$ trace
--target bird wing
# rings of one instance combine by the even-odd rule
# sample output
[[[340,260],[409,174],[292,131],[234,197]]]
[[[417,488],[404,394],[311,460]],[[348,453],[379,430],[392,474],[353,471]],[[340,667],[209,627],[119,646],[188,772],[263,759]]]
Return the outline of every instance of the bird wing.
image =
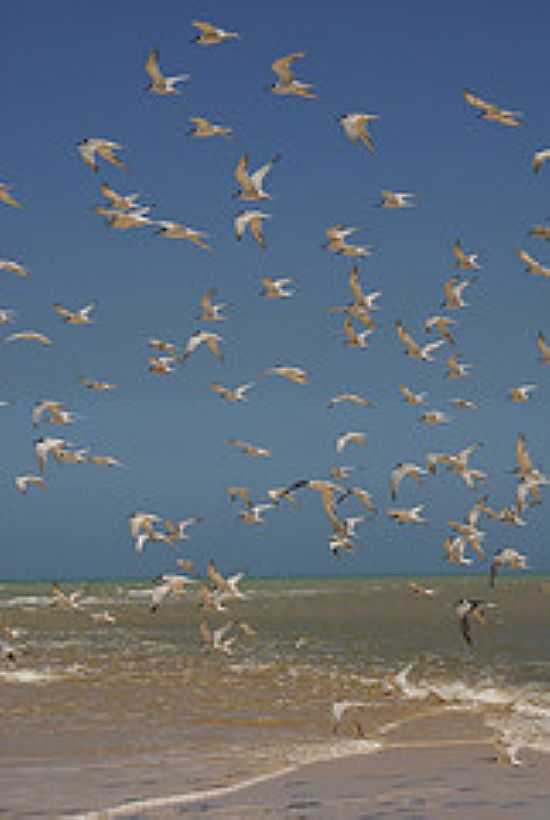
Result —
[[[291,68],[291,64],[297,59],[305,57],[305,52],[294,52],[278,59],[273,62],[271,67],[273,71],[277,76],[279,80],[283,85],[287,85],[291,84],[294,78],[294,74]]]
[[[152,49],[149,53],[145,65],[145,70],[155,85],[161,85],[165,83],[165,78],[160,69],[158,60],[159,58],[159,53],[157,49]]]

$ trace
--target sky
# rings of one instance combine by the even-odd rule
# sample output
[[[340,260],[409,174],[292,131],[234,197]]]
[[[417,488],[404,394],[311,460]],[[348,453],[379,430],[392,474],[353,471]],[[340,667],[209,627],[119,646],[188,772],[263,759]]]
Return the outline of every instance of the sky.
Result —
[[[125,2],[56,1],[50,4],[27,1],[2,9],[4,88],[0,176],[23,207],[0,204],[0,259],[16,260],[31,272],[25,279],[2,269],[0,306],[14,311],[14,321],[1,327],[3,452],[0,485],[3,501],[3,540],[0,579],[148,577],[175,569],[175,557],[190,557],[201,573],[210,557],[226,572],[241,570],[252,576],[458,572],[445,562],[442,547],[450,519],[461,519],[483,493],[497,510],[515,499],[515,441],[522,431],[536,466],[550,470],[550,368],[541,365],[535,341],[540,330],[550,339],[550,281],[526,272],[518,248],[550,265],[550,245],[529,235],[531,226],[549,219],[550,163],[534,175],[531,164],[534,151],[550,146],[547,57],[550,11],[546,4],[364,2],[318,3]],[[331,529],[317,493],[302,488],[297,503],[268,510],[265,525],[245,525],[239,518],[239,504],[228,501],[227,486],[247,486],[255,502],[264,502],[267,490],[303,479],[326,479],[335,464],[355,468],[345,484],[369,489],[379,513],[358,528],[356,549],[335,559],[327,547]],[[453,312],[456,353],[473,367],[467,379],[450,381],[445,374],[450,345],[439,348],[430,364],[409,359],[395,332],[396,319],[425,344],[424,319],[441,311],[444,282],[457,272],[451,246],[459,238],[465,250],[479,254],[480,271],[465,295],[469,307]],[[372,255],[358,261],[364,291],[381,290],[375,330],[365,351],[346,347],[341,316],[329,309],[352,301],[347,280],[354,260],[323,250],[326,228],[337,223],[359,228],[352,241],[373,246]],[[173,220],[206,232],[212,251],[159,236],[154,224],[134,230],[113,230],[93,209],[106,203],[98,188],[103,181],[120,193],[139,192],[152,220]],[[484,520],[486,560],[473,563],[471,571],[484,571],[495,549],[511,545],[527,553],[532,570],[549,571],[548,497],[542,505],[527,510],[525,528]],[[394,506],[389,495],[390,472],[398,461],[424,463],[428,451],[452,453],[477,441],[482,444],[470,462],[489,476],[475,492],[442,468],[419,486],[406,479]],[[245,152],[253,170],[281,154],[265,181],[265,251],[247,234],[237,243],[232,222],[239,209],[258,206],[235,198],[235,166]],[[13,485],[16,475],[38,472],[34,449],[37,437],[61,435],[76,448],[119,458],[122,467],[46,463],[44,491],[34,485],[23,495]],[[135,510],[154,512],[162,519],[203,518],[175,548],[150,541],[139,555],[130,536],[127,517]],[[222,335],[223,363],[202,347],[168,376],[149,372],[150,337],[174,342],[180,351],[199,328]],[[297,50],[306,54],[293,65],[298,79],[313,84],[316,100],[272,94],[272,61]],[[82,162],[76,145],[87,136],[118,141],[125,170],[100,160],[97,174]],[[150,49],[158,49],[164,74],[190,74],[173,97],[150,94],[144,64]],[[483,121],[463,97],[463,89],[522,114],[519,128]],[[376,151],[348,140],[337,119],[348,111],[378,114],[370,128]],[[60,400],[76,417],[72,425],[31,424],[32,408],[43,399]],[[241,36],[208,48],[194,42],[193,20],[207,20]],[[195,115],[233,128],[232,137],[197,140],[187,133]],[[222,323],[199,322],[200,297],[210,286],[227,306]],[[293,277],[294,296],[270,301],[261,296],[261,276]],[[75,309],[96,301],[90,326],[70,326],[51,308],[54,302]],[[398,525],[386,515],[387,507],[424,504],[425,525]],[[396,210],[378,208],[382,189],[412,192],[415,207]],[[210,390],[212,381],[230,387],[253,381],[246,401],[230,404]],[[301,366],[310,382],[300,386],[264,372],[275,365]],[[227,443],[233,437],[271,449],[271,458],[251,459]],[[336,453],[335,438],[347,430],[365,432],[367,444]],[[429,394],[426,408],[407,406],[398,389],[401,383]],[[48,347],[29,341],[4,341],[12,332],[37,329],[54,341]],[[511,403],[508,389],[527,382],[539,385],[527,404]],[[418,420],[423,409],[441,409],[452,417],[446,425],[426,426]],[[373,406],[327,405],[341,391],[358,392]],[[80,384],[83,377],[113,381],[119,389],[96,394]],[[478,411],[460,411],[448,403],[456,395],[477,402]],[[365,512],[351,499],[340,506],[342,516]]]

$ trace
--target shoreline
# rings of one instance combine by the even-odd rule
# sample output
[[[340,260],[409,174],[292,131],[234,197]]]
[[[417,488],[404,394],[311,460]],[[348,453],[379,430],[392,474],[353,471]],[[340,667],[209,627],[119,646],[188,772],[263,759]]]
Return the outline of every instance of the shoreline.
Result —
[[[128,802],[89,812],[62,815],[67,820],[108,820],[112,818],[132,816],[136,820],[148,820],[180,816],[179,807],[188,816],[216,816],[237,820],[241,818],[288,817],[299,811],[301,817],[352,819],[371,816],[393,817],[400,813],[425,818],[469,818],[473,820],[498,820],[503,817],[546,820],[550,798],[550,755],[526,752],[524,765],[517,767],[498,765],[493,744],[486,739],[400,740],[369,751],[358,751],[347,756],[294,765],[223,787]]]

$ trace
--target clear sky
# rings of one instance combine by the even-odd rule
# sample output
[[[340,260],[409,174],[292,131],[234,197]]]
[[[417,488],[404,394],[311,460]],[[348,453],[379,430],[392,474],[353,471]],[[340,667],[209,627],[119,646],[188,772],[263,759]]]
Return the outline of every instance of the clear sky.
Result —
[[[1,306],[15,310],[14,322],[0,328],[3,339],[15,331],[39,330],[55,342],[48,348],[27,340],[0,344],[2,359],[2,430],[3,543],[0,578],[143,577],[173,569],[175,553],[163,543],[148,543],[142,556],[135,553],[128,529],[128,513],[144,509],[165,518],[204,517],[177,553],[195,559],[200,572],[210,556],[226,571],[242,569],[253,575],[445,571],[442,546],[449,518],[460,519],[484,491],[497,509],[514,500],[515,437],[523,431],[535,464],[550,471],[550,367],[541,366],[535,344],[538,330],[550,337],[550,281],[526,273],[516,251],[522,247],[550,266],[550,244],[529,237],[529,227],[550,217],[550,163],[534,175],[530,164],[535,150],[550,146],[547,51],[550,13],[547,3],[340,2],[337,6],[283,0],[275,5],[246,2],[32,2],[6,5],[2,13],[4,79],[0,176],[24,207],[0,206],[0,258],[21,262],[31,273],[26,279],[2,270]],[[331,465],[354,466],[350,482],[370,490],[380,514],[358,530],[358,549],[336,561],[327,549],[330,526],[316,493],[302,489],[297,509],[286,506],[268,512],[265,525],[244,525],[225,490],[243,484],[262,502],[267,489],[305,478],[327,478]],[[445,377],[449,344],[436,351],[433,364],[409,360],[394,330],[397,318],[424,344],[424,319],[440,311],[444,283],[456,270],[451,247],[458,237],[466,251],[479,253],[478,280],[465,292],[469,307],[455,313],[456,352],[473,367],[468,379],[452,381]],[[336,223],[360,228],[353,242],[373,244],[374,253],[359,263],[364,291],[381,290],[377,327],[366,351],[345,347],[341,319],[328,309],[351,301],[347,280],[353,261],[323,250],[326,228]],[[400,487],[398,506],[424,504],[428,525],[400,527],[387,518],[389,475],[397,461],[423,462],[428,451],[453,452],[474,442],[484,443],[471,462],[488,473],[488,482],[476,492],[447,472]],[[139,192],[153,219],[171,219],[207,232],[213,252],[157,235],[153,226],[127,231],[112,230],[94,211],[103,181],[121,193]],[[265,180],[266,251],[248,235],[236,242],[232,218],[247,204],[235,198],[234,166],[246,151],[253,170],[278,153],[282,156]],[[37,472],[33,441],[40,436],[61,435],[77,446],[121,459],[123,468],[47,463],[47,491],[16,492],[15,475]],[[487,554],[506,544],[527,552],[533,569],[549,570],[548,496],[541,506],[527,510],[525,528],[484,521]],[[202,348],[168,376],[148,372],[149,337],[184,344],[201,327],[223,335],[224,363]],[[297,50],[306,53],[294,66],[298,79],[314,84],[317,100],[272,95],[272,61]],[[81,161],[76,146],[86,136],[119,141],[126,171],[101,161],[97,175]],[[178,96],[157,96],[146,91],[145,58],[156,46],[165,74],[190,73]],[[482,121],[462,96],[465,88],[524,116],[518,128]],[[374,153],[346,138],[336,118],[347,112],[373,112]],[[429,394],[427,407],[449,412],[451,423],[427,428],[398,392],[401,382]],[[77,418],[71,426],[31,425],[32,407],[41,399],[60,400]],[[207,48],[193,43],[196,18],[240,33],[240,39]],[[198,321],[200,297],[209,286],[228,304],[226,321],[208,325]],[[291,299],[268,301],[260,295],[260,278],[292,276],[296,293]],[[91,326],[67,326],[51,307],[53,302],[76,308],[96,299]],[[187,134],[193,115],[232,127],[232,138],[194,139]],[[415,207],[393,211],[377,207],[382,188],[415,193]],[[246,402],[228,404],[209,389],[213,380],[229,387],[254,380]],[[311,379],[305,387],[262,372],[277,364],[303,367]],[[251,459],[226,443],[231,436],[272,449],[271,459]],[[365,431],[368,443],[335,453],[336,436],[347,430]],[[369,397],[372,408],[326,404],[343,389]],[[514,405],[507,396],[510,386],[538,383],[530,402]],[[120,385],[111,393],[92,393],[79,384],[80,377],[104,379]],[[457,395],[477,402],[478,411],[460,411],[448,404]],[[359,505],[347,501],[341,515],[362,514]]]

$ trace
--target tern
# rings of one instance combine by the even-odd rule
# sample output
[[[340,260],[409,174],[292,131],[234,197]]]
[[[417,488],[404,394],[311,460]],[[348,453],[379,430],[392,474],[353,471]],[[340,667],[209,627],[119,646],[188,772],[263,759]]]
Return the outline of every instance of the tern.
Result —
[[[294,280],[290,277],[282,277],[275,279],[270,276],[265,276],[261,278],[262,294],[266,299],[282,299],[289,298],[294,295],[295,291],[289,288],[288,286],[293,284]]]
[[[280,95],[289,95],[298,96],[307,99],[315,99],[316,95],[313,90],[313,86],[309,83],[305,83],[296,79],[292,67],[293,63],[297,60],[305,57],[305,52],[299,51],[284,56],[277,59],[272,63],[271,68],[277,77],[277,81],[271,85],[270,90],[274,93]]]
[[[10,193],[11,186],[6,183],[0,183],[0,202],[15,208],[21,208],[22,204]]]
[[[261,248],[265,250],[266,244],[263,232],[263,220],[271,218],[270,215],[258,210],[243,210],[237,214],[234,220],[234,232],[237,240],[241,240],[247,227],[248,227],[254,239]]]
[[[240,35],[236,32],[228,31],[222,28],[216,26],[206,21],[194,20],[191,24],[199,30],[199,34],[194,38],[193,42],[206,46],[220,44],[232,39],[239,39]]]
[[[338,453],[342,453],[346,446],[351,443],[365,445],[367,441],[365,432],[354,431],[350,431],[342,434],[337,437],[335,445]]]
[[[348,139],[354,143],[360,141],[365,145],[371,153],[375,151],[375,146],[371,135],[368,130],[369,123],[379,119],[379,115],[375,114],[361,113],[347,113],[338,117],[338,121],[342,127]]]
[[[399,462],[392,471],[390,481],[390,492],[392,500],[396,499],[398,489],[402,481],[407,477],[411,477],[419,485],[422,481],[424,476],[429,474],[427,470],[412,462]]]
[[[30,275],[29,271],[19,263],[13,260],[4,260],[0,260],[0,270],[5,270],[11,273],[13,273],[22,278],[26,278]]]
[[[479,254],[475,253],[466,253],[463,251],[460,239],[457,239],[451,248],[456,261],[456,266],[465,270],[479,270],[481,267],[478,262]]]
[[[148,91],[160,95],[175,95],[180,93],[176,87],[176,83],[187,81],[191,78],[189,74],[183,74],[171,76],[166,76],[161,72],[159,64],[159,53],[158,49],[152,49],[149,53],[145,65],[145,69],[150,78],[150,82],[146,89]]]
[[[171,239],[182,239],[190,242],[203,250],[212,251],[213,249],[204,240],[208,234],[201,230],[194,229],[177,222],[165,220],[161,220],[156,223],[159,226],[156,234]]]
[[[401,321],[397,319],[395,326],[398,337],[405,347],[405,353],[412,358],[424,361],[434,361],[435,359],[431,354],[442,345],[445,344],[445,339],[438,339],[421,347],[405,329]]]
[[[238,192],[234,195],[242,200],[249,201],[256,201],[264,199],[270,199],[271,195],[264,191],[262,186],[265,178],[275,163],[281,159],[281,154],[276,154],[271,160],[260,167],[253,173],[249,175],[248,168],[249,156],[245,153],[240,159],[235,170],[235,177],[240,187]]]
[[[102,138],[85,138],[77,146],[80,155],[82,159],[94,172],[98,172],[97,156],[121,169],[125,169],[125,165],[115,152],[122,149],[121,145],[114,141]]]
[[[233,389],[228,388],[221,385],[219,383],[213,382],[210,386],[211,390],[227,401],[232,402],[238,402],[245,401],[247,397],[245,394],[254,386],[254,382],[242,384]]]
[[[494,588],[497,573],[501,567],[508,567],[512,569],[527,569],[527,556],[518,552],[517,550],[509,547],[499,549],[495,554],[490,566],[490,586]]]
[[[42,489],[46,489],[46,484],[43,476],[39,476],[31,474],[16,475],[15,482],[16,489],[23,494],[26,494],[29,486],[37,486]]]
[[[189,135],[195,138],[206,138],[220,136],[230,137],[233,132],[232,128],[212,123],[204,117],[195,116],[189,119],[193,126],[188,132]]]
[[[93,321],[90,315],[96,306],[96,302],[94,301],[74,311],[67,308],[57,302],[52,305],[54,310],[67,324],[80,325],[91,324]]]
[[[399,524],[414,523],[422,524],[423,523],[427,523],[427,519],[422,516],[421,514],[424,509],[424,505],[423,504],[408,508],[388,508],[385,513]]]
[[[516,127],[522,124],[522,113],[517,111],[508,111],[493,103],[491,103],[481,98],[466,88],[463,92],[464,99],[467,103],[479,111],[479,118],[496,122],[507,126]]]
[[[455,603],[455,611],[460,622],[461,634],[468,645],[472,645],[471,628],[471,617],[473,617],[481,624],[485,624],[485,615],[483,607],[485,603],[483,600],[475,599],[461,599]]]

